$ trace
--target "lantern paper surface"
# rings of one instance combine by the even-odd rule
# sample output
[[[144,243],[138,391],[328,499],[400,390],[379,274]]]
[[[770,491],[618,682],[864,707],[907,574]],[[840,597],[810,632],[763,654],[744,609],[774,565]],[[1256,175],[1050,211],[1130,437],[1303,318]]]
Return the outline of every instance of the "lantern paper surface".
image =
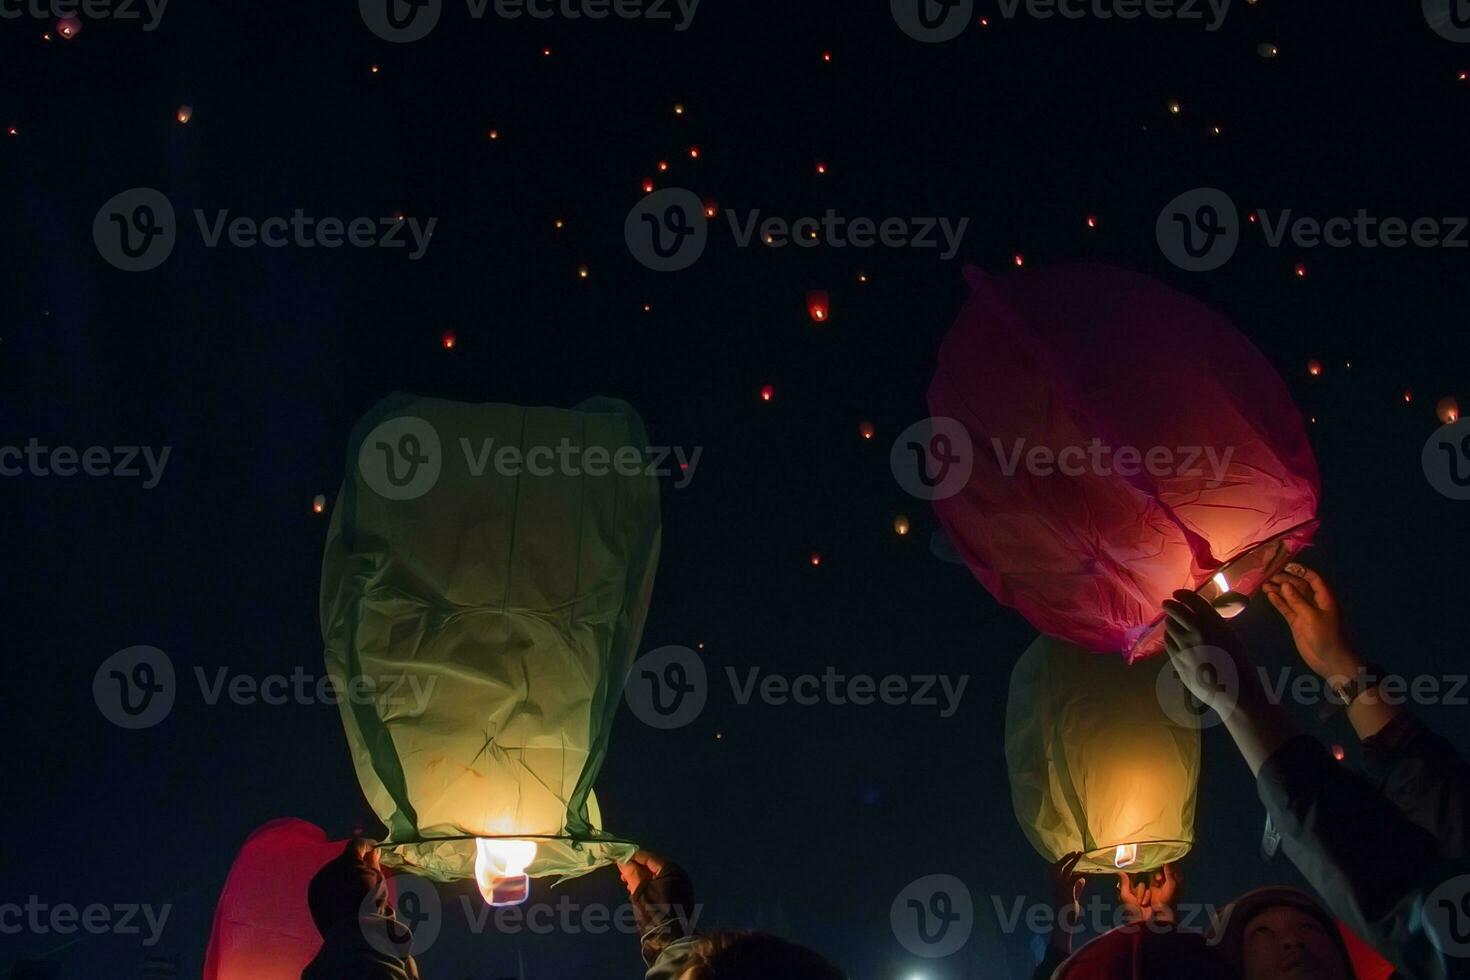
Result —
[[[533,840],[538,848],[526,874],[571,876],[632,855],[635,846],[603,832],[593,789],[647,611],[660,543],[659,488],[643,457],[648,443],[638,416],[624,403],[597,399],[573,410],[466,404],[394,394],[361,419],[350,438],[346,481],[333,514],[323,566],[322,619],[328,671],[375,684],[385,696],[361,704],[344,697],[340,709],[360,784],[388,831],[382,861],[443,881],[474,877],[478,838]],[[383,460],[395,466],[386,484]]]
[[[204,980],[296,980],[321,947],[322,939],[313,922],[307,902],[307,887],[313,875],[342,852],[345,841],[330,841],[320,828],[299,819],[280,819],[260,827],[246,840],[229,872],[217,906],[203,974]]]
[[[931,416],[957,419],[969,435],[973,467],[958,493],[934,500],[939,519],[972,572],[1000,602],[1017,608],[1037,629],[1096,651],[1145,656],[1162,651],[1162,601],[1178,589],[1206,587],[1223,570],[1230,590],[1247,595],[1310,539],[1320,492],[1318,472],[1302,419],[1278,374],[1259,351],[1225,319],[1196,301],[1146,277],[1097,264],[992,276],[967,268],[972,294],[944,340],[928,397]],[[1270,554],[1250,554],[1265,543]]]
[[[1192,847],[1200,756],[1199,729],[1176,724],[1164,711],[1158,691],[1159,671],[1172,669],[1164,657],[1128,664],[1118,657],[1101,657],[1045,635],[1033,642],[1013,670],[1006,714],[1006,756],[1014,809],[1023,830],[1037,851],[1052,864],[1076,850],[1086,854],[1076,867],[1079,872],[1111,872],[1122,866],[1135,871],[1152,869],[1185,856]],[[1122,847],[1126,863],[1118,860]]]

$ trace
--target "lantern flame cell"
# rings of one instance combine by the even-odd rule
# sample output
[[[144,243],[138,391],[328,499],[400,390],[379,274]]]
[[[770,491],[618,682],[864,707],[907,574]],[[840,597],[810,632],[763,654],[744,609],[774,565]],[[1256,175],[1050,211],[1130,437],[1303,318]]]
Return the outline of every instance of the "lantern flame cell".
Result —
[[[1119,869],[1130,867],[1137,862],[1138,854],[1138,845],[1134,843],[1118,845],[1115,849],[1114,860],[1114,866]]]
[[[534,841],[477,838],[476,845],[475,880],[485,902],[495,908],[522,904],[530,897],[530,883],[525,871],[536,858],[537,846]]]

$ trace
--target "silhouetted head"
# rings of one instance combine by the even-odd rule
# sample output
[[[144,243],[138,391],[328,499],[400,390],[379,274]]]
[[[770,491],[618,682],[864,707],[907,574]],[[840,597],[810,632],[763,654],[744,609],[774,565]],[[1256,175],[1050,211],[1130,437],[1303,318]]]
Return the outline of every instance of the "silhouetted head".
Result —
[[[1250,892],[1225,909],[1214,938],[1225,958],[1236,966],[1244,980],[1352,980],[1354,975],[1344,941],[1335,921],[1309,894],[1293,888],[1275,887]]]
[[[719,932],[702,936],[696,941],[694,956],[680,980],[846,980],[845,974],[816,952],[768,934],[755,932]]]
[[[387,890],[375,847],[371,841],[355,840],[349,842],[343,853],[323,867],[312,879],[308,887],[308,904],[315,925],[323,937],[343,921],[355,921],[363,914],[382,914],[387,907]]]

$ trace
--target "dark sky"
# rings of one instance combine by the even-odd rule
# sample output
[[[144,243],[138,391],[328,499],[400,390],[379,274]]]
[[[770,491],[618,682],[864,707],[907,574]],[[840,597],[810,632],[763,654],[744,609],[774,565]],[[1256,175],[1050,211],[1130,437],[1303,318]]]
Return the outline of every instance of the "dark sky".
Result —
[[[136,977],[145,953],[174,957],[197,976],[219,887],[244,836],[270,818],[298,815],[341,837],[372,817],[355,780],[336,707],[207,705],[190,684],[162,725],[127,733],[98,713],[92,675],[113,651],[143,643],[166,650],[177,668],[264,675],[322,668],[317,599],[325,519],[310,512],[314,494],[335,494],[352,421],[394,389],[466,401],[569,406],[599,393],[636,405],[655,443],[704,449],[689,487],[663,487],[664,548],[643,648],[703,642],[711,669],[970,675],[964,707],[949,720],[924,707],[739,706],[723,683],[696,724],[658,733],[623,711],[598,786],[608,826],[688,865],[712,922],[777,928],[829,952],[858,979],[1024,977],[1028,935],[1000,936],[991,904],[1044,898],[1047,871],[1012,817],[1002,750],[1006,678],[1033,632],[959,567],[929,555],[934,514],[896,485],[886,459],[892,437],[920,417],[939,341],[965,294],[960,267],[1098,259],[1158,277],[1229,315],[1278,368],[1307,416],[1324,475],[1323,527],[1311,560],[1338,584],[1361,644],[1391,668],[1436,675],[1463,671],[1467,505],[1436,493],[1418,461],[1441,395],[1470,396],[1466,250],[1270,247],[1253,225],[1223,269],[1189,274],[1168,263],[1154,237],[1159,209],[1183,190],[1217,185],[1240,205],[1315,215],[1464,215],[1470,48],[1436,36],[1415,4],[1233,3],[1220,30],[1169,21],[1038,20],[980,3],[990,22],[942,45],[909,39],[882,3],[703,0],[688,31],[640,20],[475,20],[454,0],[428,39],[397,45],[373,36],[352,4],[177,0],[150,33],[134,22],[86,19],[76,39],[43,41],[50,17],[0,20],[0,157],[5,253],[1,445],[172,447],[163,481],[25,475],[1,478],[7,699],[0,721],[8,759],[0,816],[0,902],[175,904],[157,948],[123,936],[0,935],[0,958],[59,956],[66,977]],[[736,248],[723,224],[692,269],[659,275],[628,253],[622,223],[646,178],[768,214],[970,217],[958,259],[916,249]],[[1295,873],[1255,857],[1262,814],[1245,768],[1220,730],[1207,733],[1196,850],[1185,865],[1191,900],[1212,903]],[[421,964],[430,979],[511,975],[519,950],[530,978],[638,975],[636,940],[620,935],[473,936],[454,918]],[[439,218],[428,250],[204,248],[189,211]],[[981,906],[975,937],[963,953],[927,964],[904,951],[888,927],[889,902],[909,881],[932,872],[958,875]],[[151,272],[124,273],[99,256],[90,229],[103,202],[134,186],[160,189],[185,221],[172,257]],[[1241,622],[1264,660],[1293,656],[1274,612],[1259,604]],[[566,887],[578,902],[616,902],[617,878],[608,871]],[[1435,706],[1423,716],[1470,748],[1463,707]],[[831,322],[813,325],[803,301],[813,287],[831,292]],[[890,530],[898,512],[914,521],[905,539]],[[1352,743],[1340,720],[1322,737]]]

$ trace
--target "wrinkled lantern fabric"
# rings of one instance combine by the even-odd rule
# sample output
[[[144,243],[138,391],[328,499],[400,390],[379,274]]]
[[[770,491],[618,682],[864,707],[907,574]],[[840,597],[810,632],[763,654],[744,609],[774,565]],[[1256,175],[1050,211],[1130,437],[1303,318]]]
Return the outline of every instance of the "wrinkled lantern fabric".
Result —
[[[1077,850],[1086,854],[1076,867],[1079,872],[1106,872],[1118,869],[1118,847],[1137,845],[1136,855],[1126,866],[1136,870],[1152,869],[1183,857],[1192,848],[1200,757],[1199,728],[1178,725],[1165,713],[1159,691],[1159,671],[1172,669],[1164,657],[1128,664],[1118,657],[1101,657],[1051,637],[1041,636],[1030,646],[1013,669],[1006,713],[1006,759],[1016,817],[1033,846],[1050,864]]]
[[[1229,589],[1248,594],[1310,539],[1320,492],[1318,470],[1300,415],[1280,377],[1259,351],[1224,318],[1193,299],[1146,277],[1099,265],[1078,265],[993,276],[968,268],[971,295],[943,342],[928,397],[931,416],[956,418],[968,432],[973,468],[959,492],[933,501],[938,516],[965,563],[998,601],[1016,608],[1039,630],[1096,651],[1145,656],[1161,651],[1161,601],[1180,588],[1219,589],[1213,578],[1223,570]]]
[[[297,980],[323,944],[322,938],[313,922],[307,902],[307,886],[314,875],[342,852],[345,841],[330,841],[320,828],[299,819],[279,819],[256,829],[244,843],[229,872],[217,905],[203,973],[204,980]]]
[[[477,837],[534,840],[539,847],[527,874],[573,876],[630,856],[636,847],[603,832],[593,787],[648,607],[660,543],[659,488],[643,459],[648,442],[638,415],[622,402],[595,399],[572,410],[467,404],[395,394],[364,416],[350,438],[346,479],[333,513],[323,566],[321,609],[328,671],[350,683],[378,684],[380,698],[343,698],[340,710],[362,790],[388,829],[381,859],[440,881],[474,877]]]

